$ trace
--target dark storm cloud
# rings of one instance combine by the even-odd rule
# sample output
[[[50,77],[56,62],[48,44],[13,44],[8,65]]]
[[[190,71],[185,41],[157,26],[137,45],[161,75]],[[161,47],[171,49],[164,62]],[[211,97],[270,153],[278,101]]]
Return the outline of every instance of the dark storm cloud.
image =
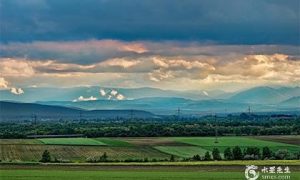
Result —
[[[222,44],[300,44],[299,35],[299,0],[215,0],[211,1],[189,0],[84,0],[0,0],[0,12],[1,42],[4,43],[15,41],[61,41],[95,39],[115,39],[128,41],[145,40],[158,41],[163,40],[167,40],[211,42]]]

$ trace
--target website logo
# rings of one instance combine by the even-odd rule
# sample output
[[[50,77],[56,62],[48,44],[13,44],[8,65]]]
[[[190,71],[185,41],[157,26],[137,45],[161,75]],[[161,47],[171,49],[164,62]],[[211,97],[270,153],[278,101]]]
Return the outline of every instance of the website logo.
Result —
[[[245,172],[245,176],[247,180],[257,180],[259,176],[258,167],[254,165],[248,165],[250,166],[246,166]]]
[[[245,176],[246,180],[258,180],[256,179],[265,180],[273,179],[280,180],[287,180],[291,179],[291,172],[289,167],[287,166],[266,166],[259,168],[258,166],[252,165],[247,165],[245,171]]]

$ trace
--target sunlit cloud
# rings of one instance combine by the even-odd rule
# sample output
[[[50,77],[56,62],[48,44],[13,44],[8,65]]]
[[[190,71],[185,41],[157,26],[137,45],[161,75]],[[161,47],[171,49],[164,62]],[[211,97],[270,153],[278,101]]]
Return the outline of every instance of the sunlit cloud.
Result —
[[[116,90],[115,89],[105,90],[101,88],[99,91],[100,92],[100,96],[108,100],[123,100],[127,98],[122,94]]]
[[[106,93],[104,89],[100,89],[99,91],[101,96],[106,96]]]
[[[4,80],[6,79],[2,77],[0,77],[0,89],[4,88],[4,89],[8,88],[8,81]]]
[[[73,102],[87,101],[93,101],[97,100],[97,98],[93,96],[88,97],[86,98],[82,96],[78,97],[78,98],[73,100]]]
[[[106,86],[127,87],[137,87],[149,86],[162,88],[167,87],[182,89],[180,82],[191,82],[184,88],[195,89],[202,87],[217,87],[222,83],[222,87],[230,86],[241,83],[252,85],[271,84],[277,84],[294,85],[300,83],[300,58],[297,56],[277,53],[271,54],[229,54],[218,55],[184,55],[178,56],[145,54],[138,56],[113,58],[98,62],[87,64],[68,63],[57,60],[34,60],[27,58],[0,58],[0,68],[3,79],[0,81],[2,89],[9,86],[5,82],[11,82],[14,84],[24,86],[36,85],[41,86],[67,86],[90,85],[97,85],[100,83]],[[99,90],[100,96],[107,96],[106,99],[125,99],[124,95],[119,95],[113,91],[109,92]]]
[[[13,88],[15,87],[11,88],[10,92],[13,94],[18,95],[23,94],[24,93],[23,89],[19,88]]]

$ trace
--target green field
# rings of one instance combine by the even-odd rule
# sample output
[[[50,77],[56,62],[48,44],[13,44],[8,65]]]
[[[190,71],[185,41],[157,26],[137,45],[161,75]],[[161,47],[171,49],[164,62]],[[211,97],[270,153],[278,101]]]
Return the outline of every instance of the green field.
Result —
[[[43,143],[49,145],[87,145],[92,146],[107,145],[102,142],[94,139],[88,138],[43,138],[41,139],[37,139],[39,140]]]
[[[25,166],[21,167],[10,167],[10,169],[4,167],[0,170],[1,180],[17,180],[21,179],[28,180],[73,180],[96,180],[100,179],[109,180],[130,180],[134,179],[143,180],[197,180],[213,180],[217,179],[224,180],[245,179],[244,172],[245,166],[174,166],[149,166],[147,167],[143,166],[135,167],[130,165],[125,167],[117,166],[72,166],[56,167],[52,166],[42,167],[41,166],[31,167]],[[300,172],[293,167],[291,168],[290,180],[299,179],[300,175]]]
[[[192,157],[197,154],[202,155],[204,155],[207,150],[204,149],[200,147],[194,146],[155,146],[155,148],[162,152],[169,154],[176,155],[174,156],[188,158]]]
[[[198,146],[204,149],[211,150],[216,147],[222,152],[228,147],[234,148],[232,147],[238,146],[242,148],[249,147],[255,147],[262,148],[268,146],[271,150],[276,151],[280,149],[286,149],[290,151],[291,152],[295,152],[300,151],[300,146],[289,144],[278,142],[262,140],[246,137],[219,137],[218,139],[218,143],[215,143],[215,137],[178,137],[174,138],[175,141],[197,146]]]
[[[128,147],[133,145],[125,141],[119,140],[115,138],[95,138],[95,140],[99,141],[108,146],[123,147]]]
[[[227,179],[224,177],[228,177],[228,179],[240,179],[244,178],[243,173],[239,172],[180,172],[158,171],[149,171],[151,172],[139,171],[135,172],[131,171],[66,171],[32,170],[1,170],[0,172],[2,180],[18,180],[22,179],[39,180],[71,180],[96,180],[100,179],[109,180],[120,180],[118,179],[127,180],[137,179],[140,180],[156,180],[160,179],[169,180],[183,180],[181,179],[188,180],[203,179],[207,180],[212,179]]]
[[[259,137],[219,137],[219,143],[214,143],[215,139],[214,137],[148,137],[136,138],[132,137],[128,138],[59,138],[27,139],[0,139],[0,159],[4,162],[20,162],[27,161],[36,162],[40,160],[43,151],[48,150],[51,154],[52,158],[60,159],[75,162],[84,162],[89,158],[99,157],[106,151],[109,160],[143,159],[148,158],[149,160],[154,159],[160,160],[169,159],[171,155],[175,155],[178,160],[182,158],[189,158],[197,154],[203,156],[206,151],[210,151],[215,147],[219,148],[221,155],[226,147],[233,147],[238,145],[242,148],[252,146],[261,148],[267,145],[274,152],[280,149],[288,149],[291,153],[300,151],[300,146],[294,143],[300,140],[299,136],[291,136],[290,140],[288,136],[278,136],[274,137],[262,137],[269,140],[264,140],[258,139]]]

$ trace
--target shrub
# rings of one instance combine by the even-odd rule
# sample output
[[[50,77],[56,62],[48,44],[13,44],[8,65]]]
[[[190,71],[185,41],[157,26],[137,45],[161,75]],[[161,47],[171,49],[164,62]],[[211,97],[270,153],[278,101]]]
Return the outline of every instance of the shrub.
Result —
[[[45,150],[42,155],[42,157],[40,161],[41,162],[45,162],[43,163],[47,162],[50,162],[51,160],[50,152],[47,150]]]

